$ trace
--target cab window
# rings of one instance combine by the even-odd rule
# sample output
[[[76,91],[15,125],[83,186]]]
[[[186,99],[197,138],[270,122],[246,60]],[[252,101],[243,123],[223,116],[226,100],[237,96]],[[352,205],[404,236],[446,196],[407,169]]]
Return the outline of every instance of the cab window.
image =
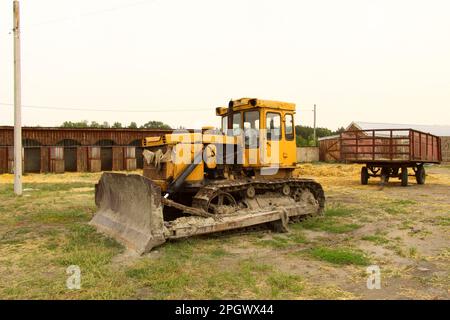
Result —
[[[233,116],[233,136],[237,136],[240,135],[241,131],[241,113],[234,113]]]
[[[266,121],[267,139],[270,140],[280,140],[281,136],[281,117],[279,113],[275,113],[269,112],[266,115]]]
[[[233,123],[232,130],[230,130],[230,134],[234,135],[235,136],[240,135],[241,131],[241,114],[239,113],[234,113],[233,116]],[[229,130],[228,129],[228,116],[223,116],[222,119],[222,132],[226,134]]]
[[[248,111],[244,113],[244,132],[245,144],[246,148],[258,148],[259,144],[259,138],[260,120],[259,111]]]
[[[293,115],[291,114],[286,114],[285,117],[285,136],[286,140],[293,140],[294,138],[294,126]]]
[[[228,118],[229,117],[226,116],[222,117],[222,132],[225,133],[227,132],[228,124]]]

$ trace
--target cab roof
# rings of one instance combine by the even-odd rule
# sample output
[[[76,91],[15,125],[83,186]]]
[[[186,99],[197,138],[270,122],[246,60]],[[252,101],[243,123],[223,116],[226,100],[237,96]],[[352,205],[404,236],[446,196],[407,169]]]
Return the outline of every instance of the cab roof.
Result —
[[[255,98],[242,98],[237,100],[231,100],[228,107],[220,107],[216,108],[216,115],[220,116],[224,116],[228,113],[230,106],[234,111],[238,111],[257,108],[266,108],[282,110],[289,111],[295,111],[296,107],[294,103],[283,102],[279,101],[267,100],[263,100]]]

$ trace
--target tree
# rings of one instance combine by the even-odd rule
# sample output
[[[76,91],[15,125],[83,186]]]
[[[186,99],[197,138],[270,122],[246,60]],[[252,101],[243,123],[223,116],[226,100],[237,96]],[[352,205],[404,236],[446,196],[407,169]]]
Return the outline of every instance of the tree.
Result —
[[[86,120],[82,121],[76,122],[69,121],[65,121],[61,126],[61,127],[66,128],[84,128],[88,127],[88,121]]]
[[[101,126],[98,122],[94,121],[90,121],[92,122],[90,123],[89,127],[94,128],[100,128]]]
[[[102,123],[95,121],[88,122],[86,119],[82,121],[75,122],[69,121],[64,121],[60,127],[67,128],[106,128],[104,129],[111,128],[125,128],[119,121],[114,122],[112,126],[106,121]],[[139,128],[154,129],[163,129],[170,130],[171,128],[170,126],[160,121],[149,121]],[[131,122],[127,128],[137,129],[138,127],[137,122]]]
[[[110,126],[108,122],[106,121],[104,121],[102,125],[99,127],[104,128],[110,128]]]
[[[163,123],[164,122],[158,121],[150,121],[146,123],[140,128],[153,129],[170,129],[172,128],[168,125]]]
[[[297,125],[296,128],[296,142],[297,146],[305,147],[308,146],[314,146],[317,144],[314,140],[314,129],[313,127]],[[316,128],[317,138],[325,137],[335,135],[341,132],[346,130],[341,127],[337,131],[333,131],[327,128]]]
[[[336,134],[340,134],[346,131],[347,130],[343,127],[340,127],[336,132]]]

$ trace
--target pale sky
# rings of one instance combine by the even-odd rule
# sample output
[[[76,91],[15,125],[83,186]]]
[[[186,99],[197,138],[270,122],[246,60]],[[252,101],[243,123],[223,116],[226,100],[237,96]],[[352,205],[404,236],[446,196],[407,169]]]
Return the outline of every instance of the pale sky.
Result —
[[[352,120],[420,124],[450,124],[450,1],[379,0],[375,1],[353,0],[330,1],[244,0],[21,0],[22,28],[22,105],[84,109],[88,111],[23,108],[23,125],[59,126],[65,120],[88,120],[142,124],[150,120],[159,120],[176,127],[199,128],[204,125],[220,125],[215,113],[215,107],[227,104],[230,98],[253,97],[297,103],[296,124],[312,125],[312,105],[318,105],[318,125],[335,129],[349,124]],[[9,33],[12,27],[12,0],[0,0],[0,103],[13,103],[13,39]],[[13,107],[0,104],[0,125],[13,125]],[[111,110],[154,111],[158,112],[115,112]],[[110,110],[103,112],[87,110]]]

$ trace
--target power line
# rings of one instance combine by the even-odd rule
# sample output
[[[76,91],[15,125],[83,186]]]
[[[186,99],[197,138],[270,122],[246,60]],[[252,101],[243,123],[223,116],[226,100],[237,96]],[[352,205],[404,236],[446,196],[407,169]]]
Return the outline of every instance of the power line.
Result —
[[[158,0],[141,0],[143,1],[132,2],[134,3],[125,4],[113,7],[103,9],[84,13],[75,16],[69,17],[57,18],[45,21],[35,23],[28,25],[31,26],[37,26],[50,24],[69,21],[80,17],[87,17],[96,15],[106,13],[117,11],[121,9],[125,9],[141,5],[153,3],[154,2]]]
[[[24,27],[32,27],[51,24],[69,21],[79,18],[86,17],[94,16],[100,14],[113,12],[122,9],[127,9],[131,7],[148,4],[158,1],[159,0],[144,0],[131,3],[103,9],[89,12],[82,13],[78,15],[69,17],[57,18],[49,20],[29,24]],[[11,29],[8,34],[4,34],[0,35],[0,38],[5,38],[13,33]]]
[[[79,107],[60,107],[37,105],[22,105],[23,108],[36,109],[56,110],[65,111],[73,111],[96,112],[106,112],[141,113],[152,113],[175,112],[181,112],[204,111],[210,111],[215,109],[213,108],[165,108],[158,110],[151,110],[129,109],[123,108],[119,109],[108,106],[108,109],[95,107],[94,108],[88,107],[83,108]],[[0,105],[9,106],[15,106],[11,103],[0,102]],[[307,111],[315,111],[311,109],[298,109],[296,110],[302,112]]]
[[[66,107],[41,106],[35,105],[22,105],[23,108],[38,109],[58,110],[65,111],[73,111],[96,112],[113,112],[136,113],[150,113],[173,112],[183,112],[200,111],[213,110],[210,108],[166,108],[159,110],[148,110],[128,109],[124,108],[120,109],[107,109],[103,108],[99,109],[94,108]],[[9,106],[14,106],[10,103],[1,103],[0,101],[0,105]]]

